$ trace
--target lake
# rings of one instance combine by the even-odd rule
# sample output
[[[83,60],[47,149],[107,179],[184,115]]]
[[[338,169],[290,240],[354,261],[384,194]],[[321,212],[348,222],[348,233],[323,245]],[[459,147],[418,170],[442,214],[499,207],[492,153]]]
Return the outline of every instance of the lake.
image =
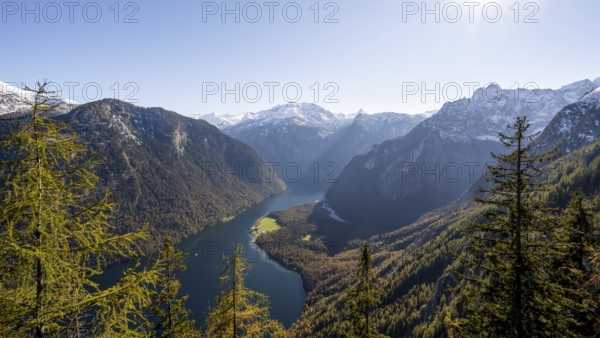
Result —
[[[182,284],[181,293],[189,296],[186,305],[193,311],[193,317],[199,324],[204,325],[210,304],[214,305],[214,299],[222,291],[219,281],[221,270],[224,266],[222,259],[223,255],[231,256],[235,243],[241,243],[245,246],[244,254],[251,266],[246,281],[246,286],[269,296],[271,317],[278,320],[288,327],[299,317],[306,297],[299,274],[288,270],[268,258],[266,254],[253,243],[253,238],[249,231],[256,221],[272,211],[283,210],[295,205],[324,199],[324,192],[309,193],[289,190],[266,200],[242,213],[230,221],[205,228],[199,233],[179,243],[177,247],[187,255],[185,262],[187,270],[176,274]],[[128,263],[109,267],[102,277],[102,284],[115,283]]]

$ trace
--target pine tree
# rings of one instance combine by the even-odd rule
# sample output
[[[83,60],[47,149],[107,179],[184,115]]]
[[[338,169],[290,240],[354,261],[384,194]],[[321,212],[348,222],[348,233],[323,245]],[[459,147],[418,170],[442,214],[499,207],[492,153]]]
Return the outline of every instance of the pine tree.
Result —
[[[597,246],[593,246],[590,251],[589,262],[590,260],[591,268],[590,278],[586,281],[585,281],[584,285],[589,291],[593,296],[593,305],[595,305],[595,311],[592,318],[593,322],[593,326],[594,332],[600,332],[600,265],[600,248]]]
[[[233,255],[225,258],[226,267],[222,270],[221,283],[227,287],[217,299],[217,303],[214,309],[209,315],[207,333],[209,337],[252,337],[261,338],[266,336],[277,337],[281,336],[283,329],[281,324],[269,318],[269,302],[267,296],[258,292],[249,289],[243,284],[249,268],[246,258],[242,257],[243,248],[242,244],[236,244]]]
[[[186,268],[183,262],[184,257],[182,252],[176,249],[172,240],[167,238],[164,243],[163,247],[159,254],[157,266],[160,272],[160,277],[158,281],[156,293],[153,298],[153,306],[150,308],[154,316],[153,323],[154,337],[200,337],[200,332],[194,328],[194,321],[189,319],[191,313],[184,304],[188,296],[178,297],[179,290],[181,285],[174,275],[177,270],[182,271]]]
[[[554,227],[549,211],[534,197],[535,193],[544,190],[544,184],[538,180],[540,166],[554,156],[553,152],[537,155],[531,155],[528,143],[536,135],[528,135],[529,124],[526,117],[519,117],[511,127],[512,135],[500,134],[500,140],[511,152],[504,155],[491,154],[498,164],[488,167],[490,176],[486,178],[491,188],[481,190],[482,196],[474,199],[481,204],[484,211],[479,222],[470,222],[465,231],[466,245],[459,259],[466,269],[461,275],[463,280],[459,290],[462,307],[458,312],[463,316],[454,323],[451,333],[469,337],[489,336],[518,337],[563,336],[567,333],[567,323],[561,312],[562,308],[561,287],[551,277],[550,263],[556,256],[551,234]]]
[[[593,234],[592,214],[591,205],[586,199],[582,191],[576,191],[572,196],[567,208],[563,211],[561,219],[561,226],[558,230],[557,238],[560,244],[562,256],[557,260],[556,278],[562,284],[565,302],[567,302],[570,313],[565,312],[563,315],[573,319],[570,328],[574,335],[587,336],[593,336],[595,331],[595,322],[594,317],[599,315],[597,295],[585,284],[592,278],[592,265],[589,259],[592,254],[597,248]]]
[[[114,208],[108,192],[102,193],[95,188],[98,178],[91,170],[98,162],[93,160],[93,154],[72,135],[67,132],[66,126],[45,116],[52,107],[50,93],[45,92],[46,84],[38,84],[31,114],[20,119],[13,134],[1,143],[3,157],[0,169],[1,190],[0,197],[0,336],[84,336],[121,334],[131,336],[144,335],[135,329],[144,317],[140,309],[149,302],[150,291],[146,286],[153,283],[157,271],[144,269],[130,270],[118,284],[102,291],[92,278],[100,274],[108,259],[139,254],[136,242],[146,237],[143,231],[117,236],[112,234],[109,215]]]
[[[372,311],[379,303],[382,291],[378,284],[378,279],[372,270],[373,261],[372,254],[372,250],[368,243],[364,243],[359,249],[359,255],[356,278],[356,283],[347,293],[349,313],[352,325],[352,329],[347,335],[350,337],[359,337],[363,338],[378,337],[386,337],[378,333],[375,329],[370,316]]]
[[[592,217],[591,205],[585,198],[584,193],[580,190],[575,192],[572,196],[568,206],[563,212],[562,217],[562,228],[564,235],[563,241],[565,242],[564,249],[566,264],[580,271],[588,270],[586,262],[589,255],[588,248],[594,244]]]

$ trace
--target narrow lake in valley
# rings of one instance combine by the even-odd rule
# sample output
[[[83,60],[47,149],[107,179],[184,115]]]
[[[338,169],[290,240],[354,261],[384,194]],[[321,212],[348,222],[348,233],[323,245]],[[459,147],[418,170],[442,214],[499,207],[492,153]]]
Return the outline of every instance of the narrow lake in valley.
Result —
[[[322,200],[324,196],[324,192],[309,193],[294,191],[287,191],[270,198],[247,210],[228,222],[207,227],[199,233],[176,245],[187,255],[185,262],[188,270],[176,274],[182,285],[182,294],[187,294],[189,297],[186,303],[193,313],[193,318],[199,323],[204,324],[210,305],[214,305],[214,299],[221,291],[219,277],[224,264],[222,260],[223,255],[231,255],[235,243],[241,243],[245,246],[244,254],[251,266],[246,282],[247,287],[269,296],[271,317],[280,321],[287,327],[297,319],[302,309],[306,297],[299,274],[288,270],[268,258],[268,256],[253,243],[253,237],[249,230],[259,219],[272,211],[283,210],[295,205]],[[129,264],[120,264],[109,268],[102,278],[101,284],[114,283]]]

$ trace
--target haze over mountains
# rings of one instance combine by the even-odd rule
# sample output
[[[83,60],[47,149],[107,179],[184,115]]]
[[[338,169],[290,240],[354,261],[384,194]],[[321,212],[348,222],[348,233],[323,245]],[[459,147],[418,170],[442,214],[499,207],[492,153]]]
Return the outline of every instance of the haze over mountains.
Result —
[[[373,271],[379,278],[383,292],[380,303],[370,314],[376,330],[391,337],[448,337],[449,314],[453,311],[460,264],[455,258],[464,246],[461,234],[466,224],[480,218],[482,210],[469,200],[455,200],[418,216],[416,220],[385,230],[373,223],[368,224],[378,229],[365,238],[373,249]],[[262,243],[269,254],[285,266],[300,271],[307,286],[307,304],[300,318],[290,329],[292,336],[336,337],[346,328],[341,324],[345,319],[340,313],[346,303],[339,293],[354,284],[353,275],[357,249],[361,241],[352,241],[332,254],[328,253],[332,231],[336,231],[346,236],[351,228],[324,213],[320,203],[311,203],[271,214],[282,223],[282,229],[259,238],[258,243]],[[527,113],[538,126],[547,125],[531,145],[534,150],[558,149],[561,155],[543,168],[549,189],[541,194],[541,199],[550,206],[564,208],[572,197],[573,192],[581,189],[589,200],[597,221],[600,202],[600,135],[598,128],[600,117],[600,89],[588,89],[590,81],[567,87],[569,93],[584,91],[581,97],[561,108],[557,114],[544,123],[545,116],[553,115],[533,106],[525,106],[536,110],[504,111],[508,113]],[[447,120],[456,106],[448,103],[437,115],[422,123],[404,137],[386,142],[366,155],[356,157],[345,170],[339,184],[351,184],[352,188],[371,183],[348,181],[346,170],[358,164],[363,165],[373,158],[387,162],[376,162],[394,166],[393,156],[403,156],[399,150],[414,151],[407,139],[423,135],[418,129],[434,128],[437,119]],[[465,139],[456,135],[438,136],[439,130],[428,131],[436,136],[433,140],[449,142],[441,151],[471,151],[467,144],[479,143],[493,148],[492,140],[476,138],[487,132],[487,126],[483,126]],[[545,97],[559,103],[565,92],[564,87]],[[394,175],[394,171],[382,171],[373,165],[381,180]],[[375,191],[368,197],[387,203],[386,196]],[[357,198],[356,190],[349,189],[345,197],[348,201]],[[308,244],[303,238],[308,228],[313,239]],[[404,203],[395,206],[405,213],[411,211]],[[363,174],[369,171],[368,166],[356,170]],[[471,113],[480,111],[479,118],[485,118],[485,112],[474,109]],[[421,141],[423,151],[428,145],[425,141]],[[362,199],[363,206],[370,202],[366,199]],[[386,151],[391,153],[389,157],[382,156]],[[504,125],[497,125],[500,131],[504,130]],[[336,183],[329,191],[339,188]],[[419,154],[418,158],[428,158]],[[465,121],[458,119],[457,124]]]
[[[444,336],[444,316],[452,297],[451,287],[456,285],[454,254],[459,246],[461,226],[477,214],[474,204],[458,198],[479,179],[492,152],[504,152],[497,136],[518,116],[526,115],[539,135],[531,145],[536,152],[557,148],[562,156],[547,165],[547,180],[552,189],[541,197],[554,206],[564,207],[575,189],[581,189],[597,206],[600,201],[600,79],[579,81],[554,90],[508,90],[493,86],[477,90],[472,97],[447,103],[435,114],[412,115],[393,113],[336,115],[314,104],[285,104],[268,110],[220,119],[211,115],[222,130],[200,119],[187,117],[159,108],[145,108],[110,99],[80,105],[56,98],[54,102],[66,105],[50,114],[62,121],[96,152],[103,163],[96,168],[103,187],[110,189],[117,204],[115,224],[121,233],[148,224],[152,239],[145,244],[148,252],[154,251],[164,237],[183,238],[231,217],[286,188],[277,171],[287,162],[306,166],[304,174],[314,180],[311,164],[335,162],[342,171],[338,181],[328,187],[327,200],[295,207],[275,213],[281,229],[258,236],[257,243],[275,260],[301,274],[307,294],[306,307],[290,331],[291,336],[334,337],[340,321],[338,309],[344,306],[342,293],[352,282],[357,239],[368,239],[376,253],[373,270],[380,277],[384,292],[381,303],[372,313],[378,330],[392,336]],[[0,122],[0,135],[6,135],[15,127],[14,119],[26,113],[33,99],[30,92],[11,90],[0,93],[0,114],[9,120]],[[330,172],[321,167],[319,184],[309,181],[315,189],[325,189],[329,183],[324,180]]]
[[[478,89],[472,97],[444,104],[438,113],[421,123],[405,136],[385,142],[366,154],[355,157],[343,170],[338,181],[327,192],[328,201],[341,217],[351,222],[386,228],[398,228],[411,222],[424,213],[447,204],[459,196],[482,174],[486,162],[491,161],[490,152],[502,150],[496,133],[505,131],[508,124],[515,120],[517,116],[527,116],[531,122],[533,131],[542,131],[555,115],[565,106],[575,102],[582,96],[598,87],[596,83],[585,79],[555,90],[501,89],[496,86]]]
[[[595,109],[600,79],[579,81],[555,90],[502,89],[495,85],[478,89],[472,97],[444,104],[440,111],[416,115],[393,113],[366,114],[362,110],[352,116],[332,113],[315,104],[289,103],[259,112],[225,116],[211,114],[200,117],[218,125],[223,132],[199,119],[188,118],[157,108],[142,108],[114,100],[104,100],[79,106],[74,102],[55,98],[56,103],[65,103],[55,114],[68,121],[81,137],[103,156],[107,164],[100,170],[107,185],[113,188],[125,215],[160,215],[160,233],[176,227],[178,233],[190,234],[208,224],[227,218],[270,195],[282,191],[285,182],[289,187],[297,184],[323,190],[332,184],[327,193],[328,203],[342,219],[352,223],[375,226],[384,229],[401,227],[428,211],[447,204],[462,193],[479,177],[492,152],[502,149],[495,134],[520,115],[527,115],[535,131],[541,131],[557,116],[539,139],[538,145],[556,144],[565,152],[592,142],[599,132]],[[31,92],[4,84],[0,102],[0,114],[18,114],[24,112],[33,99]],[[250,167],[243,168],[248,162],[265,169],[257,181]],[[566,121],[573,124],[573,134],[565,133]],[[269,181],[267,177],[272,167],[276,175]],[[183,216],[169,211],[187,209]],[[134,218],[133,223],[146,221]]]
[[[368,152],[374,145],[390,139],[404,135],[420,122],[436,112],[413,115],[387,112],[387,113],[368,114],[361,110],[355,115],[334,114],[315,104],[303,103],[290,103],[254,113],[220,116],[213,114],[198,117],[215,124],[226,133],[252,146],[266,161],[277,163],[279,167],[278,174],[289,184],[298,183],[305,186],[324,187],[336,181],[340,171],[350,160],[353,156]],[[301,169],[302,175],[297,179],[297,168]]]

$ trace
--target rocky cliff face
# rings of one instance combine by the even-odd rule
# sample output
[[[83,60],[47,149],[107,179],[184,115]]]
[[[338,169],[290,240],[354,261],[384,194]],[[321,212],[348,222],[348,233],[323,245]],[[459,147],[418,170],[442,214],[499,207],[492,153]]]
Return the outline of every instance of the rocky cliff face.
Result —
[[[477,90],[471,98],[445,104],[439,112],[416,127],[404,137],[385,142],[364,155],[355,157],[343,170],[338,182],[331,187],[327,193],[330,204],[342,218],[352,222],[387,228],[403,226],[424,213],[446,204],[459,196],[480,176],[486,163],[491,160],[490,152],[502,150],[497,134],[506,130],[506,126],[520,116],[527,115],[532,123],[532,130],[542,131],[561,109],[597,87],[593,82],[586,80],[567,85],[557,90],[548,89],[536,91],[523,89],[507,90],[494,86]]]
[[[336,181],[341,170],[354,156],[368,152],[374,145],[390,139],[404,135],[420,122],[425,119],[427,115],[415,115],[392,113],[367,114],[361,111],[354,117],[336,115],[315,104],[301,103],[277,106],[271,109],[254,113],[248,113],[241,116],[219,116],[212,114],[201,117],[217,125],[230,135],[252,146],[265,160],[278,164],[277,173],[289,184],[296,184],[303,187],[323,188]],[[298,169],[302,172],[298,176]]]
[[[533,146],[536,151],[546,151],[555,148],[562,154],[567,154],[579,148],[592,143],[600,137],[600,89],[597,89],[585,95],[575,103],[566,106],[558,113],[536,140]]]

